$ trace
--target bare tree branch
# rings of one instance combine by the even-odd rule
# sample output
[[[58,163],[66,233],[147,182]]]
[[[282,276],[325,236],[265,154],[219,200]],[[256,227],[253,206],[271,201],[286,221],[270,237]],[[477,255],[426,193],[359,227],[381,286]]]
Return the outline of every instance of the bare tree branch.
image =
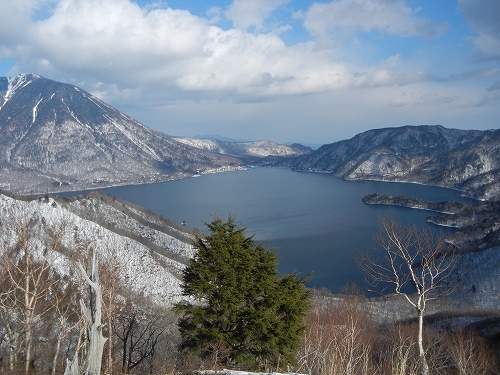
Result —
[[[452,292],[456,278],[455,267],[458,255],[454,248],[446,242],[443,236],[435,237],[430,230],[424,229],[420,230],[413,226],[404,226],[398,223],[391,217],[382,217],[380,221],[381,232],[376,236],[377,246],[374,253],[366,253],[361,255],[357,262],[360,269],[364,271],[370,285],[373,289],[385,294],[389,291],[403,297],[416,311],[418,319],[418,336],[419,356],[421,364],[422,375],[428,375],[429,371],[425,356],[422,334],[423,318],[428,301],[441,297]]]

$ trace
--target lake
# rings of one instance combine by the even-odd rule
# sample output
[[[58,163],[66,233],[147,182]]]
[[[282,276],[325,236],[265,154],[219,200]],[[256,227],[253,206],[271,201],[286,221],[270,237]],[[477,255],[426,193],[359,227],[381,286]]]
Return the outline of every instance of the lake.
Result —
[[[231,214],[236,215],[237,222],[247,229],[247,235],[255,235],[255,240],[264,241],[267,248],[275,248],[279,258],[279,271],[286,274],[295,270],[304,275],[313,271],[313,279],[306,285],[320,288],[325,287],[336,293],[349,282],[363,286],[362,275],[354,262],[355,255],[371,248],[373,235],[378,231],[378,215],[393,214],[398,221],[408,224],[437,227],[424,221],[431,213],[426,211],[384,206],[363,205],[361,198],[366,194],[373,193],[392,195],[405,195],[433,201],[454,200],[465,200],[457,190],[406,183],[393,183],[373,181],[346,181],[332,177],[328,174],[293,172],[287,169],[273,168],[254,168],[243,171],[203,175],[199,177],[154,184],[114,187],[101,190],[107,193],[140,205],[179,223],[185,220],[188,226],[206,229],[203,222],[210,222],[215,213],[224,220]],[[453,230],[445,227],[444,232]]]

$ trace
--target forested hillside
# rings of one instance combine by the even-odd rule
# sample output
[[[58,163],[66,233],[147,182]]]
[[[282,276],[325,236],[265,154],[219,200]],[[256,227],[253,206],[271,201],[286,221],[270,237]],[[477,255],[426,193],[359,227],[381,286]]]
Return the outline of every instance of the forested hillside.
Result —
[[[314,152],[288,161],[279,162],[280,165],[286,165],[297,171],[307,171],[328,172],[335,176],[350,180],[406,181],[453,188],[465,191],[467,195],[481,199],[489,199],[500,196],[500,130],[483,131],[450,129],[439,126],[422,125],[375,129],[358,134],[350,139],[324,145]]]
[[[98,188],[106,186],[155,182],[189,177],[203,172],[238,168],[242,164],[240,160],[228,156],[218,155],[188,146],[146,126],[87,92],[75,86],[43,78],[35,74],[26,74],[13,77],[0,77],[0,165],[1,189],[26,194]]]

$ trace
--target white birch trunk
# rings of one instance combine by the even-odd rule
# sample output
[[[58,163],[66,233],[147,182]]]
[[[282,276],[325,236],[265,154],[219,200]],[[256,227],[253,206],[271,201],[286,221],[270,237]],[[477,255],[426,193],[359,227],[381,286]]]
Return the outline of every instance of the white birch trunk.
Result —
[[[79,362],[79,351],[81,346],[82,336],[85,328],[86,327],[82,326],[79,333],[78,340],[76,345],[75,352],[73,359],[74,360],[66,359],[66,366],[65,371],[63,375],[80,375]]]
[[[425,355],[425,353],[423,345],[423,311],[419,310],[418,311],[418,339],[419,357],[421,365],[421,371],[422,375],[429,375],[429,369],[427,361]]]

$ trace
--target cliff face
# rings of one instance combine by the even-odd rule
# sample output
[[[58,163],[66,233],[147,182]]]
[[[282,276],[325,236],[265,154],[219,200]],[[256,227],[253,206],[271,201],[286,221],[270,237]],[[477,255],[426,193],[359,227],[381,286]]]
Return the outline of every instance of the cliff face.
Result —
[[[456,188],[465,191],[468,195],[482,199],[489,199],[500,195],[500,130],[483,131],[447,129],[441,126],[406,126],[398,128],[390,128],[371,130],[357,135],[351,139],[325,145],[308,155],[297,158],[288,163],[293,170],[330,172],[337,177],[353,180],[373,179],[391,181],[407,181]]]
[[[145,126],[78,87],[46,79],[33,73],[10,78],[0,77],[0,166],[1,188],[21,193],[36,193],[59,190],[75,190],[120,184],[137,184],[186,177],[209,170],[224,168],[235,168],[242,164],[240,160],[228,156],[218,155],[188,146]]]

